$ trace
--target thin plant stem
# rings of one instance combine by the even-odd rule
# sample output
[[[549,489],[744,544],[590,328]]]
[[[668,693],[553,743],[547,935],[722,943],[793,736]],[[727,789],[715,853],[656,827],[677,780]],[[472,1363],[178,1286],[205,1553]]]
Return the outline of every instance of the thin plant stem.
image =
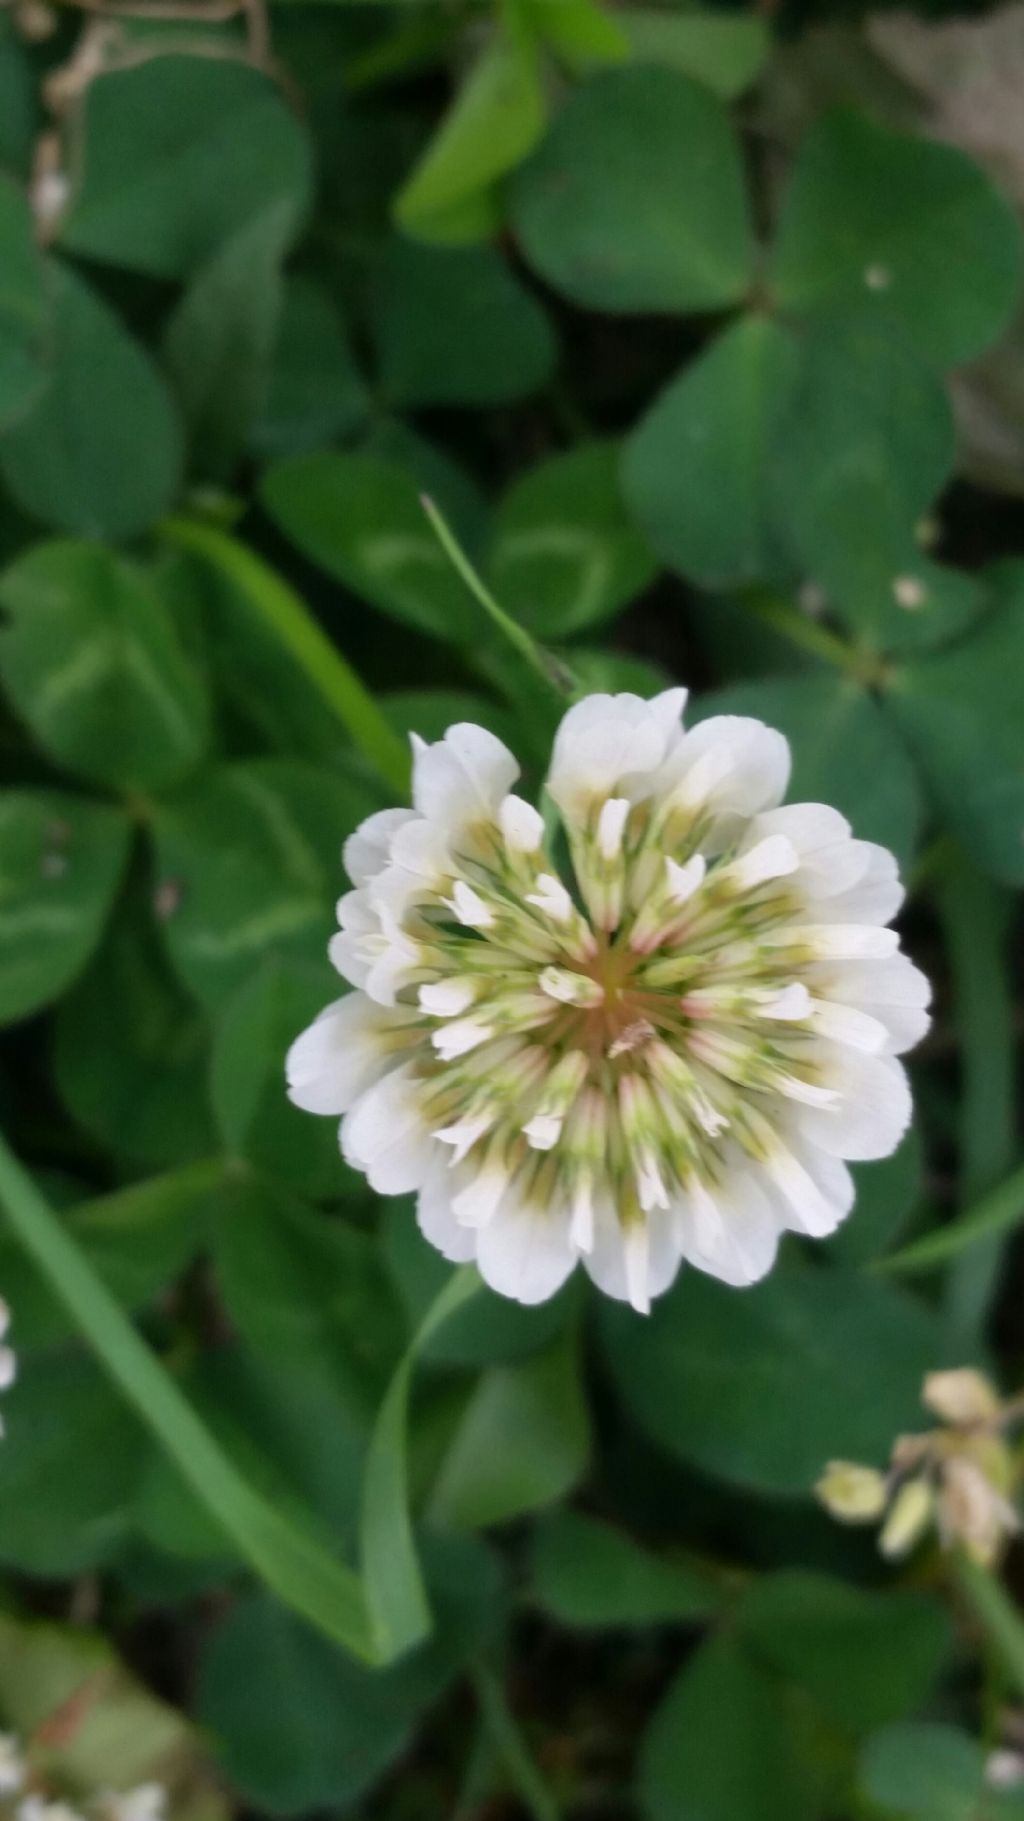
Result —
[[[579,683],[569,669],[552,654],[544,650],[532,637],[499,603],[471,562],[436,503],[428,495],[420,495],[423,510],[441,546],[456,572],[506,640],[547,687],[566,698],[579,692]]]
[[[1024,1696],[1024,1619],[997,1577],[962,1550],[957,1550],[953,1558],[955,1583],[981,1628],[993,1655],[1014,1685],[1019,1696]]]
[[[534,1821],[560,1821],[559,1807],[529,1751],[499,1680],[486,1664],[478,1663],[471,1673],[482,1717],[511,1786]]]
[[[840,636],[799,611],[788,603],[763,590],[750,589],[740,597],[742,607],[772,631],[798,648],[865,684],[876,683],[882,679],[880,661],[874,653],[860,651]]]

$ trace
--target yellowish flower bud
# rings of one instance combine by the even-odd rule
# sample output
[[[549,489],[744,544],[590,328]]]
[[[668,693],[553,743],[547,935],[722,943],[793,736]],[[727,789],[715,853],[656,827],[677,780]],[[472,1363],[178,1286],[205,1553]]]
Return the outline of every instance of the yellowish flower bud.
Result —
[[[959,1541],[976,1561],[985,1566],[991,1566],[996,1562],[1009,1535],[1019,1528],[1019,1519],[1014,1508],[974,1461],[957,1455],[946,1463],[943,1472],[939,1511],[942,1533],[945,1542]]]
[[[986,1377],[972,1367],[930,1373],[925,1378],[922,1396],[923,1403],[945,1422],[960,1426],[992,1422],[998,1417],[1000,1406],[998,1395]]]
[[[871,1522],[881,1517],[886,1505],[886,1484],[883,1475],[874,1469],[855,1463],[834,1460],[828,1464],[826,1471],[815,1487],[816,1495],[834,1517],[846,1523]]]
[[[928,1528],[935,1512],[935,1494],[927,1479],[919,1478],[906,1482],[894,1500],[879,1540],[882,1553],[889,1558],[899,1557],[909,1552]]]

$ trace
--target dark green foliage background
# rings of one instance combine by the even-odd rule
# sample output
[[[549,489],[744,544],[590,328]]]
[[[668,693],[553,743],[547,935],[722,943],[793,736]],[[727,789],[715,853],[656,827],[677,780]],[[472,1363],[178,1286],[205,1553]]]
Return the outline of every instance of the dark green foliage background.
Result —
[[[506,609],[596,689],[690,684],[697,718],[721,708],[763,716],[793,742],[795,796],[826,799],[898,854],[909,882],[906,944],[937,983],[936,1029],[914,1064],[919,1126],[892,1161],[864,1168],[849,1228],[810,1253],[792,1239],[769,1282],[739,1294],[687,1271],[647,1322],[576,1284],[536,1311],[479,1296],[432,1343],[417,1379],[411,1435],[413,1493],[437,1624],[430,1642],[385,1673],[359,1668],[272,1600],[120,1402],[13,1241],[0,1234],[0,1275],[21,1366],[0,1449],[0,1728],[31,1728],[116,1652],[98,1743],[54,1749],[71,1788],[165,1776],[179,1815],[347,1813],[393,1821],[562,1814],[595,1821],[1008,1821],[1024,1802],[982,1790],[980,1659],[925,1572],[882,1570],[868,1541],[829,1525],[810,1491],[830,1455],[882,1461],[895,1434],[918,1423],[923,1373],[975,1361],[1016,1389],[1024,1375],[1020,1254],[987,1241],[922,1279],[885,1275],[885,1255],[964,1208],[1016,1162],[1017,890],[1024,882],[1024,450],[1020,123],[992,72],[1024,51],[1020,8],[955,25],[883,15],[844,25],[793,12],[564,0],[290,0],[169,16],[26,2],[0,19],[0,1123],[228,1453],[273,1501],[351,1550],[370,1423],[411,1332],[447,1275],[403,1204],[379,1206],[339,1160],[334,1130],[284,1100],[283,1051],[336,988],[326,956],[345,834],[395,794],[231,574],[214,567],[188,532],[211,524],[296,589],[402,737],[472,717],[509,740],[538,784],[551,718],[435,543],[417,496],[432,493]],[[551,1793],[547,1808],[501,1729],[509,1707]]]

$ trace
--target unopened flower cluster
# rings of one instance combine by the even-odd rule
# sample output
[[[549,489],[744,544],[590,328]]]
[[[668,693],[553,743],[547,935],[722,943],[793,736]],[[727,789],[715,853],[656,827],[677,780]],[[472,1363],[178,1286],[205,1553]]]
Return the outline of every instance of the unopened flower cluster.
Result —
[[[14,1734],[0,1734],[0,1800],[7,1804],[16,1821],[166,1821],[167,1793],[160,1783],[145,1783],[123,1793],[103,1791],[76,1805],[43,1789],[32,1768],[31,1753]]]
[[[891,1558],[905,1555],[928,1532],[935,1529],[944,1548],[958,1545],[985,1567],[997,1562],[1011,1536],[1021,1527],[1013,1497],[1016,1487],[1015,1459],[1006,1438],[1008,1429],[1024,1416],[1023,1400],[1001,1401],[988,1379],[972,1368],[932,1373],[924,1380],[923,1403],[941,1419],[942,1427],[896,1439],[886,1474],[859,1464],[841,1461],[831,1462],[816,1491],[833,1516],[850,1523],[882,1523],[879,1542],[882,1552]]]
[[[348,841],[343,858],[355,888],[340,899],[331,959],[355,991],[331,1004],[287,1057],[291,1099],[309,1111],[342,1116],[341,1150],[381,1194],[415,1193],[422,1232],[450,1260],[472,1260],[495,1290],[530,1304],[551,1296],[580,1261],[600,1288],[644,1311],[686,1260],[732,1285],[750,1284],[770,1270],[782,1231],[827,1236],[850,1210],[855,1190],[845,1160],[883,1157],[896,1147],[911,1114],[906,1077],[897,1059],[927,1028],[928,985],[886,926],[903,899],[894,858],[882,847],[854,838],[843,815],[821,803],[782,804],[791,767],[786,739],[757,720],[723,715],[683,729],[684,690],[647,699],[593,694],[569,709],[557,733],[542,813],[514,791],[519,769],[507,747],[480,726],[459,724],[432,746],[415,740],[413,807],[374,814]]]

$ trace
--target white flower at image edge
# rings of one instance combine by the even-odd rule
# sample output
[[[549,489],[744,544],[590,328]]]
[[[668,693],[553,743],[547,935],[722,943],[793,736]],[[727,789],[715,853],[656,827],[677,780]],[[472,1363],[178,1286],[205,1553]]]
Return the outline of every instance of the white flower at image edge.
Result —
[[[345,844],[344,862],[355,888],[340,899],[331,960],[355,990],[335,1002],[294,1042],[286,1061],[290,1098],[303,1109],[342,1118],[341,1151],[382,1195],[416,1193],[420,1229],[450,1261],[473,1261],[494,1290],[528,1304],[553,1296],[579,1261],[602,1290],[644,1312],[686,1261],[732,1285],[750,1285],[770,1270],[782,1231],[824,1237],[848,1214],[855,1193],[846,1161],[881,1158],[895,1149],[911,1117],[907,1078],[897,1058],[927,1029],[928,984],[886,926],[903,901],[895,860],[883,847],[856,839],[839,812],[822,804],[781,805],[791,767],[786,739],[757,720],[722,715],[683,731],[683,689],[654,697],[591,695],[569,709],[558,730],[546,788],[561,825],[550,835],[538,810],[511,791],[520,770],[506,746],[478,725],[459,724],[432,746],[414,739],[413,807],[373,814]]]

